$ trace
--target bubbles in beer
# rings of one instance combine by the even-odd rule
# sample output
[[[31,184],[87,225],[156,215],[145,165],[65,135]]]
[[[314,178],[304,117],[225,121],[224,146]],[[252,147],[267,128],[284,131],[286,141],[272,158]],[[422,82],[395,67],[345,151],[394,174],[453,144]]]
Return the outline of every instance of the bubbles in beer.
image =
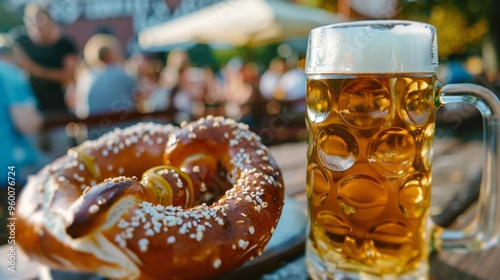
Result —
[[[396,273],[402,270],[407,263],[414,257],[413,254],[415,248],[412,232],[408,227],[403,224],[395,222],[386,222],[374,227],[367,233],[366,240],[370,253],[369,255],[378,268],[386,272],[392,273]]]
[[[431,115],[434,107],[432,101],[433,91],[433,87],[429,85],[429,84],[422,80],[416,80],[409,84],[404,91],[402,95],[402,105],[401,108],[405,109],[400,111],[402,118],[410,124],[418,126],[424,125],[427,122]]]
[[[306,100],[307,104],[307,114],[309,119],[314,123],[320,123],[326,120],[331,113],[332,107],[331,100],[332,100],[328,86],[321,80],[308,80],[307,87],[308,87]]]
[[[402,185],[399,191],[399,206],[402,212],[406,217],[411,218],[417,218],[421,217],[428,207],[430,182],[424,174],[418,173],[409,177]]]
[[[340,94],[338,103],[340,115],[344,121],[355,128],[366,129],[377,127],[383,124],[383,123],[389,114],[391,102],[390,94],[386,88],[381,83],[374,79],[363,78],[365,79],[357,79],[353,81],[347,86],[343,90]]]
[[[330,183],[327,176],[323,171],[320,166],[315,164],[311,164],[308,168],[308,175],[306,187],[306,192],[312,204],[316,206],[320,206],[324,205],[327,201],[329,197],[330,189]]]
[[[319,249],[323,251],[323,252],[332,256],[332,251],[340,253],[345,257],[350,255],[354,251],[355,245],[355,238],[351,226],[339,216],[329,211],[324,210],[319,213],[316,218],[317,223],[314,232],[318,241]]]
[[[340,126],[334,125],[330,125],[329,127],[323,128],[319,134],[317,141],[317,148],[319,157],[324,166],[333,171],[345,171],[353,166],[357,158],[359,151],[357,142],[353,135]]]
[[[408,172],[412,166],[416,155],[416,150],[415,141],[411,134],[405,129],[396,127],[392,127],[384,130],[375,135],[370,141],[368,147],[368,159],[372,167],[383,175],[390,176],[395,176],[404,174]]]
[[[382,183],[374,177],[362,174],[356,174],[344,178],[340,183],[337,194],[337,202],[344,213],[352,219],[359,220],[367,220],[379,217],[383,212],[388,200],[388,192]]]

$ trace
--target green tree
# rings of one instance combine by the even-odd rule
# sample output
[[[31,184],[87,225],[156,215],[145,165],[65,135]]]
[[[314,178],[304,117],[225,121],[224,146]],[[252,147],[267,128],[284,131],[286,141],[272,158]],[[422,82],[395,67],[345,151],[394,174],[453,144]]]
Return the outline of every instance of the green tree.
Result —
[[[398,18],[426,22],[435,25],[438,31],[438,35],[439,53],[441,57],[447,57],[451,55],[462,54],[469,50],[475,50],[480,48],[483,41],[488,34],[498,34],[499,36],[491,36],[500,38],[500,27],[496,27],[499,21],[497,14],[498,13],[493,4],[495,0],[398,0],[399,12]],[[290,1],[300,4],[319,7],[336,13],[339,3],[349,3],[350,0],[294,0]]]
[[[424,1],[408,0],[400,1],[401,5],[401,18],[426,22],[436,26],[438,33],[439,56],[443,57],[447,57],[451,55],[461,55],[466,53],[466,51],[479,49],[485,37],[490,30],[490,25],[489,20],[493,15],[491,14],[492,6],[491,0],[484,0],[480,1],[474,0],[458,0],[454,1],[448,0],[428,0]]]

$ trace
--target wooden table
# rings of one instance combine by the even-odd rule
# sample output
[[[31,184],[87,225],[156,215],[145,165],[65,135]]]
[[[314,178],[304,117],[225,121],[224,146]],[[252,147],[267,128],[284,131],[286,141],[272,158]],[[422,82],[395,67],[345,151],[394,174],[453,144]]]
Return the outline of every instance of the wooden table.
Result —
[[[432,199],[431,214],[436,223],[445,226],[460,227],[469,222],[475,207],[465,207],[472,204],[477,193],[478,179],[482,169],[483,146],[481,141],[477,140],[464,141],[454,138],[448,137],[436,139],[434,149]],[[433,253],[430,257],[430,272],[429,279],[500,279],[500,245],[485,252],[466,254],[445,252]],[[307,146],[304,142],[294,144],[286,144],[273,147],[272,152],[283,172],[287,193],[296,199],[305,203],[305,196],[306,152]],[[282,267],[264,275],[261,279],[308,279],[302,251],[293,261],[284,263]],[[464,204],[463,200],[468,200]]]
[[[482,168],[482,158],[483,152],[482,143],[476,140],[468,141],[463,141],[453,138],[441,138],[436,140],[434,151],[432,201],[431,213],[438,223],[458,227],[467,223],[470,216],[471,210],[465,210],[452,205],[461,199],[456,199],[465,193],[469,201],[467,205],[473,202],[476,188],[469,188],[475,185]],[[469,254],[468,255],[444,252],[434,253],[430,256],[430,272],[429,279],[500,279],[500,246],[486,252]],[[237,273],[228,275],[222,279],[240,279],[244,275],[244,279],[260,279],[264,280],[287,279],[308,280],[307,272],[304,261],[305,229],[304,234],[293,240],[282,250],[278,250],[271,254],[264,254],[261,259],[257,258],[254,265],[245,267]],[[302,205],[304,213],[306,213],[305,179],[306,173],[306,152],[307,146],[304,142],[274,146],[270,150],[283,172],[287,195],[295,201]],[[19,256],[23,261],[18,263],[18,274],[5,274],[5,261],[0,266],[0,279],[7,275],[9,279],[33,279],[38,276],[38,271],[33,268],[33,264]],[[5,245],[0,251],[1,255],[5,256],[7,249]],[[103,279],[93,277],[81,279]]]

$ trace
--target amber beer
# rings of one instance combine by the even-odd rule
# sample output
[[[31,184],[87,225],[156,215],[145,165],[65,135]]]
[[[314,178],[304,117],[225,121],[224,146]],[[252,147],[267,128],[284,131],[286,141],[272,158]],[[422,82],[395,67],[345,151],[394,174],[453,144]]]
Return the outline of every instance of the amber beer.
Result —
[[[428,258],[431,248],[468,251],[488,249],[499,243],[500,229],[500,175],[497,171],[500,159],[500,100],[490,91],[477,85],[463,84],[438,85],[436,75],[438,68],[437,40],[435,26],[412,21],[383,20],[339,23],[315,28],[310,32],[304,69],[307,76],[307,109],[306,120],[309,144],[306,189],[310,215],[306,248],[306,262],[309,275],[314,279],[428,279]],[[485,159],[476,218],[466,229],[448,230],[434,225],[429,217],[431,178],[431,161],[436,112],[441,105],[463,101],[476,106],[483,116]]]
[[[427,220],[430,201],[431,153],[434,131],[435,110],[433,105],[437,78],[431,73],[403,73],[399,74],[328,75],[309,76],[307,83],[307,122],[309,129],[309,143],[306,191],[309,199],[310,221],[311,228],[308,241],[308,252],[313,259],[318,258],[337,265],[337,269],[364,271],[373,275],[400,274],[415,270],[427,257],[428,237],[421,232]]]

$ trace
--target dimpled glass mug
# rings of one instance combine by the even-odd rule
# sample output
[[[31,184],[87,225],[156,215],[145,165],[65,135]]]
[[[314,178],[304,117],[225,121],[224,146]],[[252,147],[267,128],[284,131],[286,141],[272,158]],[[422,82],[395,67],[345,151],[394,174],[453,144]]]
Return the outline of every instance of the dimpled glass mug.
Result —
[[[428,279],[428,256],[431,248],[469,251],[486,249],[498,244],[500,208],[497,204],[500,197],[498,163],[500,156],[499,130],[500,102],[493,93],[479,86],[468,84],[440,85],[437,80],[438,58],[435,27],[427,24],[409,21],[384,21],[350,22],[319,27],[310,31],[305,69],[307,76],[307,97],[308,159],[306,188],[310,216],[306,249],[306,261],[310,276],[315,279]],[[486,157],[477,217],[467,229],[453,231],[441,228],[433,224],[429,216],[431,177],[431,162],[436,110],[442,105],[454,102],[464,102],[476,105],[483,117]]]

